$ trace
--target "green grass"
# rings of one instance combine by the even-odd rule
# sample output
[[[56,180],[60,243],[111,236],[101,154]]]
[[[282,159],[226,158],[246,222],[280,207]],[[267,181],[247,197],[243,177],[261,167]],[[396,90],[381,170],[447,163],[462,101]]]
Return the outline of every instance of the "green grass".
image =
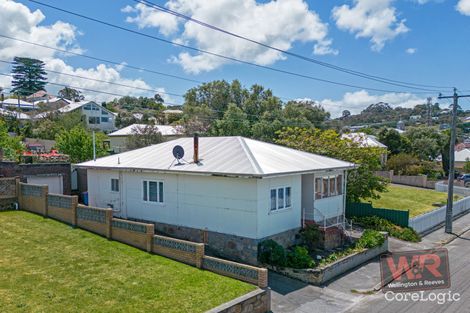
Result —
[[[417,216],[435,209],[446,204],[447,198],[447,193],[439,192],[432,190],[401,186],[390,185],[387,187],[388,191],[381,194],[381,198],[377,200],[366,200],[372,202],[373,207],[378,208],[383,208],[401,210],[409,210],[410,218]],[[461,199],[461,196],[454,196],[454,200]],[[432,205],[439,203],[439,206]]]
[[[255,286],[199,269],[122,244],[79,229],[74,229],[67,225],[26,212],[13,211],[0,213],[0,312],[199,312],[203,312],[255,289]]]

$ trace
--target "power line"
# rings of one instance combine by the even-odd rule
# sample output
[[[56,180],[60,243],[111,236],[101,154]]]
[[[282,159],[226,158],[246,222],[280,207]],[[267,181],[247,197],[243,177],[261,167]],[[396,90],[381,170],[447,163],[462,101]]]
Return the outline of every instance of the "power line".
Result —
[[[32,45],[48,49],[57,51],[62,53],[69,54],[93,60],[127,68],[135,70],[173,78],[186,81],[201,84],[205,82],[180,76],[152,70],[136,66],[131,65],[124,63],[96,57],[88,55],[66,50],[45,45],[33,42],[32,42],[17,38],[8,36],[0,33],[0,37]]]
[[[144,33],[128,28],[114,24],[78,13],[47,4],[34,0],[28,0],[31,2],[62,12],[101,24],[106,26],[124,31],[155,40],[175,46],[221,58],[231,61],[256,67],[272,71],[289,75],[308,79],[331,84],[358,89],[362,89],[381,92],[396,93],[407,93],[402,91],[391,90],[374,88],[338,82],[289,71],[267,66],[261,65],[254,63],[227,56],[201,49],[175,42],[149,34]],[[437,92],[434,90],[430,90],[427,92],[413,92],[416,93],[422,93]]]
[[[178,12],[172,10],[165,7],[146,0],[133,0],[133,1],[174,16],[193,22],[210,29],[244,40],[281,53],[309,62],[332,69],[367,79],[392,85],[413,89],[431,91],[430,89],[420,88],[419,87],[441,88],[448,89],[453,88],[448,86],[439,86],[419,84],[389,79],[383,77],[372,75],[362,72],[338,66],[309,57],[278,48],[226,30],[207,23]],[[435,92],[440,90],[431,90]],[[415,86],[417,87],[410,87]]]
[[[82,79],[87,80],[104,83],[117,86],[146,91],[154,92],[160,94],[164,94],[184,98],[184,96],[180,94],[171,93],[169,92],[165,92],[154,89],[144,88],[136,86],[132,86],[124,84],[109,81],[91,78],[73,74],[71,74],[63,72],[45,69],[47,70],[44,71],[54,73],[61,75]],[[0,60],[1,63],[13,64],[13,62],[6,61],[4,60]]]

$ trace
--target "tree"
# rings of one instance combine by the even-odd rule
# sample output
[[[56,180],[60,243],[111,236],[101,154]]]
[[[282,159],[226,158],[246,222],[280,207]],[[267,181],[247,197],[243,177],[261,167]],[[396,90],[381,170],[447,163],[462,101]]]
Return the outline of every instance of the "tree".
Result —
[[[21,137],[13,137],[9,135],[8,130],[7,124],[0,118],[0,147],[3,151],[4,158],[7,160],[16,161],[21,152],[24,150],[24,146],[21,141]]]
[[[39,120],[34,123],[32,132],[32,136],[36,138],[54,140],[56,136],[60,133],[64,131],[68,131],[77,126],[81,127],[86,128],[86,123],[83,117],[79,111],[64,114],[52,113]]]
[[[379,148],[371,147],[360,147],[358,143],[352,141],[347,139],[341,139],[337,132],[330,130],[326,130],[298,128],[284,128],[278,135],[277,143],[296,149],[339,159],[357,164],[357,168],[348,172],[347,189],[347,197],[348,201],[356,202],[368,198],[376,199],[380,197],[379,193],[385,191],[387,183],[384,179],[375,175],[376,171],[380,170],[381,166],[380,158],[383,151]]]
[[[431,161],[437,158],[439,155],[445,142],[445,137],[435,129],[430,127],[411,127],[406,130],[405,135],[409,140],[411,149],[411,153],[417,156],[422,160],[426,160]]]
[[[219,136],[251,136],[251,131],[250,124],[247,118],[247,114],[241,109],[234,104],[230,104],[222,119],[216,121],[212,131],[213,134]]]
[[[343,110],[342,113],[342,118],[344,119],[349,117],[350,115],[351,117],[351,112],[348,110]]]
[[[76,102],[83,101],[85,98],[80,91],[77,90],[72,88],[66,87],[65,87],[58,92],[58,96],[62,98],[70,100]]]
[[[157,144],[163,142],[163,135],[159,132],[157,128],[152,125],[147,125],[143,127],[137,126],[132,130],[132,136],[129,136],[126,141],[126,149],[131,150],[149,146],[153,144]]]
[[[464,172],[466,173],[470,173],[470,159],[468,158],[467,158],[463,167]]]
[[[62,131],[56,138],[56,146],[59,151],[69,156],[72,163],[84,162],[93,158],[93,143],[92,134],[88,132],[81,126],[77,126],[68,131]],[[107,155],[107,152],[103,143],[106,137],[103,133],[96,133],[95,136],[96,156],[101,157]]]
[[[400,153],[390,157],[387,162],[386,166],[387,170],[393,170],[395,175],[417,175],[422,173],[421,161],[416,157],[412,155],[404,153]]]
[[[39,60],[29,58],[15,57],[13,63],[12,73],[13,79],[12,83],[13,89],[10,91],[21,96],[27,96],[41,90],[44,90],[45,85],[47,84],[47,74],[44,69],[45,63]]]
[[[388,128],[382,128],[378,134],[378,141],[386,145],[391,154],[392,155],[409,152],[411,151],[410,143],[407,137],[400,135],[400,133],[394,129]]]

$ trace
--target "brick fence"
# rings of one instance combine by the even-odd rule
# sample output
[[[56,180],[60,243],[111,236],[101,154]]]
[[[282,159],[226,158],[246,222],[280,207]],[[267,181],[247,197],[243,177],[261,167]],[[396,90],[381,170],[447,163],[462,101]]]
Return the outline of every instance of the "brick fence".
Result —
[[[112,217],[112,209],[106,208],[96,208],[77,204],[78,200],[76,196],[68,196],[48,194],[47,186],[18,183],[17,188],[19,208],[23,210],[28,211],[58,220],[106,237],[110,239],[122,242],[146,251],[151,252],[200,268],[256,285],[262,288],[268,287],[268,273],[267,269],[230,261],[205,255],[205,244],[197,243],[154,234],[154,224],[137,222]]]

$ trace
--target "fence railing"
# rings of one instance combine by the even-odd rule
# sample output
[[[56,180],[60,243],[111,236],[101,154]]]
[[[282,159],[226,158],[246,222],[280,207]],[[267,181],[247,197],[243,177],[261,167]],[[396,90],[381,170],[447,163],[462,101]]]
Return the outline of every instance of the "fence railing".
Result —
[[[346,217],[351,218],[355,216],[359,217],[370,216],[378,216],[382,218],[386,219],[400,226],[407,227],[409,224],[409,211],[397,210],[381,208],[375,208],[369,203],[347,203],[346,208]]]
[[[136,222],[112,217],[112,209],[96,208],[77,204],[77,196],[68,196],[49,194],[47,185],[37,185],[18,183],[18,200],[20,209],[28,211],[58,220],[124,243],[134,246],[143,250],[157,254],[201,268],[257,285],[262,288],[267,287],[268,278],[266,269],[212,257],[205,255],[205,244],[192,242],[154,234],[154,224]]]
[[[434,229],[438,226],[445,222],[446,214],[446,205],[437,209],[410,219],[409,224],[414,230],[421,234],[426,233]],[[454,202],[452,211],[454,217],[466,212],[470,210],[470,197],[467,197],[458,201]]]

